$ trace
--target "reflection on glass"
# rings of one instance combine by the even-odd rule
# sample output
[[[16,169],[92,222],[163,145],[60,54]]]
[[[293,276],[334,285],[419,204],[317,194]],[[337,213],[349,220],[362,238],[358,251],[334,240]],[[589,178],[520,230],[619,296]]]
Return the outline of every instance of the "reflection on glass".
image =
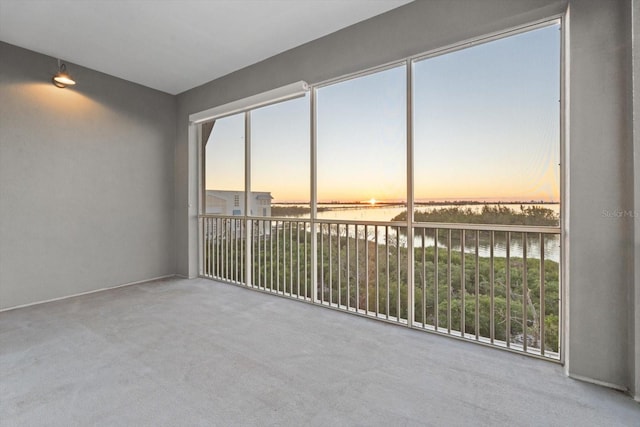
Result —
[[[310,191],[309,116],[309,96],[287,101],[251,111],[251,175],[252,197],[256,197],[251,209],[252,216],[297,217],[310,217]]]
[[[210,214],[239,216],[244,214],[245,199],[244,192],[244,113],[216,120],[210,135],[206,142],[205,149],[205,213]]]
[[[559,166],[559,151],[560,34],[558,24],[416,62],[414,66],[414,152],[416,221],[435,222],[463,222],[542,225],[557,225],[560,195]]]
[[[317,98],[317,183],[319,210],[318,217],[327,219],[390,220],[395,212],[382,212],[382,210],[404,209],[406,205],[406,68],[402,66],[360,77],[318,89]]]

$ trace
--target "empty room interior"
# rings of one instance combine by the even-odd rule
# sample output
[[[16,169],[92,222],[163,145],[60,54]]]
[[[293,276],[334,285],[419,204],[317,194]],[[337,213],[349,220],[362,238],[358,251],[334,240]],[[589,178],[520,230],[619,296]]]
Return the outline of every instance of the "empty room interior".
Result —
[[[273,426],[432,425],[640,425],[640,18],[640,0],[164,0],[155,2],[140,0],[0,0],[0,426],[167,425]]]

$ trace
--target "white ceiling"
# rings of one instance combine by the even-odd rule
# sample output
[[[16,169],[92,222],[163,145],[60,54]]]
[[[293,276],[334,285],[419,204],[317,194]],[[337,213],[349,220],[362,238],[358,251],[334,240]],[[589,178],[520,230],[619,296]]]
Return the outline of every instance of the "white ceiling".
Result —
[[[0,40],[131,81],[172,94],[179,93],[279,53],[410,2],[408,0],[0,0]]]

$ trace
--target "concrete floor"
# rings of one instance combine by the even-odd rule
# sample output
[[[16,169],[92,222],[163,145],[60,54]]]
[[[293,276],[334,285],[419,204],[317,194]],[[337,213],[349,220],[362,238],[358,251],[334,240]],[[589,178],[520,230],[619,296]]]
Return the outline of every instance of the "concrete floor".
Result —
[[[0,313],[0,426],[338,426],[567,425],[594,426],[640,425],[640,405],[622,393],[565,378],[559,365],[383,323],[203,279],[190,280],[172,279],[141,284]]]

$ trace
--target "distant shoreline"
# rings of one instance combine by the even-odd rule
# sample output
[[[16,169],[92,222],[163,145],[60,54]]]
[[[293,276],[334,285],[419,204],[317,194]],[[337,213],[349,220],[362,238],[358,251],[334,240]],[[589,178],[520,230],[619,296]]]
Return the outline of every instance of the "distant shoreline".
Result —
[[[561,203],[557,201],[537,201],[533,200],[527,201],[466,201],[455,200],[457,201],[440,201],[414,202],[414,206],[449,206],[472,205],[558,205]],[[362,207],[391,206],[405,206],[406,202],[399,201],[397,202],[385,202],[377,201],[373,204],[366,202],[345,202],[334,201],[330,202],[318,202],[318,205],[329,206],[335,205],[338,206],[358,206]],[[309,205],[309,202],[275,202],[271,205],[292,206]]]
[[[502,202],[498,203],[482,202],[469,203],[459,201],[449,202],[432,202],[416,203],[413,208],[417,215],[434,215],[437,211],[441,214],[463,214],[467,216],[481,212],[499,212],[503,214],[507,211],[512,212],[512,215],[525,211],[553,211],[558,216],[561,204],[548,202]],[[406,216],[407,207],[406,203],[390,202],[379,202],[373,203],[318,203],[317,210],[320,218],[334,219],[333,213],[347,213],[339,218],[381,220],[388,220],[404,212]],[[271,215],[278,217],[297,217],[310,214],[311,208],[310,204],[296,203],[272,203],[271,208]],[[389,218],[381,217],[382,214],[389,215]],[[357,212],[357,214],[351,214],[345,212]]]

